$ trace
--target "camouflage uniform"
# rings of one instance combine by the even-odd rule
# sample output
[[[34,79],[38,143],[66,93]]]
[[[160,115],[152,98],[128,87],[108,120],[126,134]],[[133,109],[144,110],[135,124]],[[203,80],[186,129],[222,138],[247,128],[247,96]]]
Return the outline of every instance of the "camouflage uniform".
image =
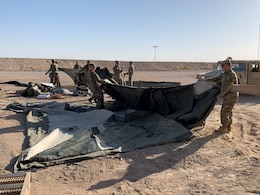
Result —
[[[57,85],[57,87],[61,87],[61,86],[58,73],[57,70],[58,72],[58,65],[54,63],[51,64],[49,70],[45,73],[48,74],[49,72],[50,82],[50,83],[54,83],[52,84]]]
[[[79,85],[79,76],[80,78],[79,72],[81,69],[80,64],[79,66],[78,61],[76,61],[76,64],[74,66],[75,77],[74,82],[76,85]]]
[[[129,77],[128,81],[130,86],[134,86],[133,85],[132,77],[135,69],[134,68],[133,64],[131,63],[129,67],[128,72],[124,74],[127,75],[127,73]]]
[[[115,65],[113,68],[114,75],[114,79],[119,85],[123,85],[123,80],[122,71],[123,71],[121,67],[119,65]]]
[[[229,131],[231,130],[232,118],[232,110],[238,98],[238,93],[236,92],[232,92],[233,83],[234,84],[238,84],[238,80],[235,72],[231,69],[229,72],[225,72],[223,73],[219,76],[210,80],[210,81],[214,81],[218,84],[221,85],[221,90],[219,96],[219,97],[223,98],[223,101],[220,114],[222,127],[221,126],[219,130],[224,131],[226,130]]]
[[[103,83],[103,80],[101,80],[98,74],[94,71],[87,71],[87,74],[86,72],[88,86],[92,92],[93,94],[92,98],[95,100],[96,104],[96,108],[103,108],[104,106],[104,98],[103,93],[101,87],[101,83]]]

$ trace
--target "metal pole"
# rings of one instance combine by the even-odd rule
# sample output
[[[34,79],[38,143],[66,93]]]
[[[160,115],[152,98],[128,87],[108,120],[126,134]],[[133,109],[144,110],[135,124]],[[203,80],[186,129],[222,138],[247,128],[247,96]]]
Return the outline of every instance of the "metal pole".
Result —
[[[156,61],[156,50],[158,46],[153,46],[155,50],[154,53],[154,61]]]
[[[259,60],[259,53],[260,47],[259,49],[260,45],[260,25],[259,23],[259,27],[258,40],[258,62]]]

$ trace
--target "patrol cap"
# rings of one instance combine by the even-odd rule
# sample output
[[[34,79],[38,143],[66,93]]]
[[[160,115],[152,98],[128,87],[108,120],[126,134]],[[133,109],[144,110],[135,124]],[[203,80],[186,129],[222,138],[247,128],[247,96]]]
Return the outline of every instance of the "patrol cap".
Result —
[[[88,66],[90,66],[94,67],[96,66],[92,63],[88,64]]]
[[[232,59],[233,58],[229,57],[227,59],[223,61],[222,66],[226,65],[230,65],[231,67],[232,63]]]

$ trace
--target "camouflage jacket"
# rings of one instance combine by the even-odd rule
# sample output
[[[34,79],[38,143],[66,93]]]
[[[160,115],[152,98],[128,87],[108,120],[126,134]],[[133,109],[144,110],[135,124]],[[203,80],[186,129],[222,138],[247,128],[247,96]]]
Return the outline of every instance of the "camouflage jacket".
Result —
[[[87,71],[87,84],[91,91],[94,92],[101,89],[100,88],[100,87],[103,82],[104,82],[95,71]]]
[[[59,68],[57,64],[53,64],[53,62],[50,66],[49,70],[46,72],[46,74],[50,72],[53,77],[55,74],[55,72],[56,74]]]
[[[215,82],[216,82],[217,85],[221,86],[221,90],[219,95],[220,97],[224,97],[227,94],[231,92],[234,84],[238,84],[238,81],[236,73],[232,70],[228,71],[230,72],[225,72],[221,73],[218,77],[216,77],[208,80]]]
[[[117,78],[122,78],[122,71],[123,71],[121,67],[119,66],[115,66],[113,67],[114,77]]]
[[[135,70],[133,65],[131,65],[128,70],[129,77],[130,76],[132,76],[134,72],[134,70]]]

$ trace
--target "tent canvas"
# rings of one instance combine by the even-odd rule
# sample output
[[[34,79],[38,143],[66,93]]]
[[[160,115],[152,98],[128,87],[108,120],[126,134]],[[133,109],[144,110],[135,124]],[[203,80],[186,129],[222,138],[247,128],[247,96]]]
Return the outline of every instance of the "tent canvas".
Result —
[[[126,152],[145,147],[173,142],[183,141],[192,137],[190,129],[202,124],[214,106],[219,89],[213,87],[197,95],[194,85],[160,88],[136,88],[124,87],[112,84],[107,84],[103,89],[109,94],[118,102],[123,106],[123,109],[116,111],[105,109],[96,110],[98,109],[88,108],[82,109],[82,105],[71,105],[67,103],[59,103],[55,102],[33,107],[29,112],[27,116],[27,133],[29,141],[29,147],[20,154],[15,166],[15,170],[23,170],[43,167],[87,159],[110,154],[117,152]]]

